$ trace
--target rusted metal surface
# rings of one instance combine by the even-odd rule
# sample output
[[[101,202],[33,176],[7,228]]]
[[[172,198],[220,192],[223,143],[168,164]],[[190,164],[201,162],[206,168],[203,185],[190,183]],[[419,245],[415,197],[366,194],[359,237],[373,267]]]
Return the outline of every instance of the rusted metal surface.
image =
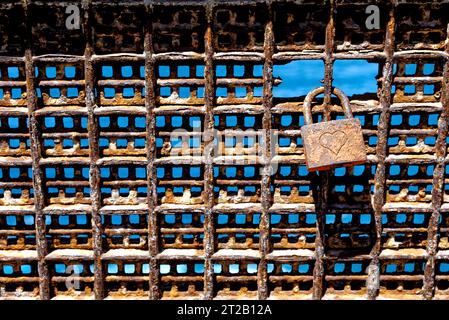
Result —
[[[307,167],[309,172],[318,171],[329,170],[336,167],[349,166],[364,164],[367,160],[360,122],[355,119],[341,119],[343,120],[325,122],[303,127],[302,132]]]
[[[447,299],[449,295],[449,202],[447,144],[449,97],[448,1],[301,1],[291,0],[255,1],[234,0],[218,1],[33,1],[1,1],[0,7],[0,299],[239,299]],[[368,162],[362,166],[317,174],[306,171],[300,119],[284,124],[283,117],[302,119],[305,96],[278,98],[272,92],[284,80],[274,77],[273,68],[296,60],[323,60],[323,97],[312,102],[312,118],[322,115],[327,122],[344,113],[339,100],[332,95],[336,60],[365,60],[378,65],[377,92],[348,96],[354,116],[361,120]],[[67,31],[65,8],[72,3],[80,8],[81,28]],[[380,29],[365,30],[366,6],[374,4],[380,8]],[[256,143],[226,143],[226,137],[253,137]],[[275,137],[290,140],[287,145]],[[173,137],[173,130],[184,140]]]
[[[333,93],[339,98],[342,103],[343,111],[346,119],[326,121],[314,124],[312,122],[311,102],[318,94],[326,92],[324,87],[320,87],[311,91],[306,97],[304,101],[304,118],[305,124],[301,127],[301,132],[304,148],[305,160],[308,172],[329,170],[336,167],[347,166],[353,166],[363,164],[367,162],[365,147],[360,121],[353,118],[349,101],[342,91],[337,88],[333,88]]]

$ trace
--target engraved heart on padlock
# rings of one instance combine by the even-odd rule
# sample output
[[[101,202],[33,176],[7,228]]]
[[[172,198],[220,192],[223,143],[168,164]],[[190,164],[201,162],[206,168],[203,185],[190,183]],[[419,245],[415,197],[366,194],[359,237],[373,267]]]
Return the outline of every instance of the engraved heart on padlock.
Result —
[[[348,139],[347,134],[340,130],[335,130],[337,131],[329,132],[325,132],[321,134],[319,141],[321,146],[329,150],[336,155],[338,155],[342,148],[346,143]]]

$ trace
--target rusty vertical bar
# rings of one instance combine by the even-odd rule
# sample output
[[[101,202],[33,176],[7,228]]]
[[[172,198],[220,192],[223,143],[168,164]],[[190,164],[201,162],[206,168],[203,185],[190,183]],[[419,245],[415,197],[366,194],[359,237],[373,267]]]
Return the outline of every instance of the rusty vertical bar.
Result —
[[[82,4],[84,13],[85,49],[84,55],[85,59],[85,100],[88,117],[88,128],[89,148],[90,166],[89,177],[91,204],[93,246],[94,256],[94,289],[95,299],[99,300],[104,298],[105,294],[104,289],[104,281],[103,266],[101,261],[102,249],[102,232],[103,230],[100,213],[101,201],[100,176],[100,169],[97,163],[100,157],[99,150],[99,138],[98,125],[94,113],[96,106],[95,98],[94,67],[92,60],[92,56],[94,52],[93,45],[93,39],[91,18],[92,0],[83,0]]]
[[[204,232],[204,249],[205,253],[204,272],[204,299],[213,299],[214,293],[214,276],[213,271],[212,256],[215,250],[214,239],[214,231],[213,208],[214,202],[213,179],[214,133],[214,124],[213,109],[215,102],[215,74],[213,57],[214,53],[213,42],[213,0],[206,5],[206,19],[207,21],[205,37],[205,68],[204,72],[205,84],[205,114],[203,130],[204,130],[204,191],[205,195]]]
[[[449,60],[446,59],[443,72],[443,76],[441,92],[441,97],[442,111],[438,123],[438,132],[436,144],[436,163],[433,177],[432,204],[433,210],[429,221],[428,230],[428,235],[427,250],[428,258],[425,266],[424,277],[423,294],[425,299],[432,299],[435,292],[435,257],[438,247],[438,238],[439,222],[444,193],[445,165],[445,160],[447,152],[447,144],[446,140],[448,132],[449,110]],[[449,53],[449,23],[447,28],[446,53]]]
[[[386,58],[382,74],[382,87],[380,97],[381,112],[378,124],[378,142],[376,150],[377,160],[378,161],[375,176],[374,187],[373,204],[376,235],[376,240],[370,254],[371,258],[371,262],[368,269],[367,288],[367,297],[372,300],[376,298],[379,293],[380,279],[380,272],[379,255],[381,251],[382,219],[382,208],[385,202],[386,174],[386,160],[387,154],[388,134],[390,118],[391,90],[393,78],[393,68],[395,20],[395,8],[393,4],[390,10],[390,18],[387,26],[385,40],[385,46],[384,51]]]
[[[34,66],[32,52],[32,31],[30,9],[28,0],[23,0],[22,4],[24,11],[26,24],[25,49],[25,70],[26,80],[27,102],[29,124],[30,142],[31,155],[32,159],[33,181],[35,208],[35,219],[36,239],[38,263],[39,283],[40,299],[45,300],[50,299],[50,277],[48,265],[45,259],[48,252],[46,236],[46,229],[45,218],[43,211],[45,204],[45,200],[43,190],[43,172],[40,165],[41,153],[41,132],[35,116],[35,112],[37,108],[37,103],[34,76]]]
[[[156,119],[155,115],[156,101],[156,68],[156,60],[154,56],[152,32],[152,23],[153,7],[149,1],[145,0],[146,19],[144,44],[145,56],[145,105],[147,114],[146,117],[146,138],[147,158],[148,162],[147,167],[148,195],[147,193],[148,209],[148,241],[150,261],[149,297],[153,300],[160,299],[159,280],[159,270],[156,257],[159,251],[158,224],[158,218],[154,208],[157,206],[157,182],[156,167],[154,163],[156,156],[156,148],[155,144],[156,130]]]
[[[270,250],[269,225],[269,210],[272,202],[271,187],[271,182],[272,166],[271,161],[272,157],[271,146],[271,127],[272,118],[271,113],[273,93],[273,64],[274,44],[273,21],[273,10],[271,1],[267,1],[267,13],[268,15],[264,33],[264,56],[263,77],[264,81],[263,86],[263,106],[264,110],[262,122],[263,127],[263,131],[262,135],[263,139],[262,150],[262,165],[263,163],[261,186],[261,213],[259,226],[260,232],[260,260],[258,268],[258,299],[267,299],[269,295],[267,281],[268,276],[267,271],[267,262],[266,257]]]
[[[324,83],[324,109],[323,120],[328,122],[331,118],[329,105],[330,106],[331,101],[332,90],[333,72],[333,68],[334,56],[333,58],[335,33],[334,18],[336,7],[334,0],[330,0],[329,5],[329,20],[326,27],[325,42],[325,53],[324,62],[325,66]]]
[[[316,229],[315,252],[315,264],[313,272],[313,299],[321,299],[323,294],[324,264],[323,258],[325,253],[324,233],[325,221],[325,216],[327,211],[328,203],[329,188],[330,172],[324,171],[319,173],[319,182],[318,199],[316,205]],[[336,7],[334,0],[329,0],[329,19],[326,27],[325,46],[325,56],[324,60],[325,66],[324,73],[324,99],[323,104],[324,108],[323,115],[323,121],[328,121],[331,119],[330,110],[330,106],[332,90],[333,72],[333,65],[334,57],[333,57],[335,33],[334,18]]]

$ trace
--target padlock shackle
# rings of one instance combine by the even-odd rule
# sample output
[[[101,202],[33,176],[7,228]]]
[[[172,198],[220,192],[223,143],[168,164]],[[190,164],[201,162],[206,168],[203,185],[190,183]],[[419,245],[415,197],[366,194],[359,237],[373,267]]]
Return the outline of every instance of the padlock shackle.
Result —
[[[313,123],[311,107],[311,103],[314,98],[318,95],[324,93],[325,89],[324,87],[318,87],[308,93],[304,101],[303,107],[304,121],[307,126]],[[332,93],[339,98],[342,104],[343,110],[346,118],[350,119],[353,118],[352,112],[350,107],[350,103],[348,97],[340,89],[333,87]]]

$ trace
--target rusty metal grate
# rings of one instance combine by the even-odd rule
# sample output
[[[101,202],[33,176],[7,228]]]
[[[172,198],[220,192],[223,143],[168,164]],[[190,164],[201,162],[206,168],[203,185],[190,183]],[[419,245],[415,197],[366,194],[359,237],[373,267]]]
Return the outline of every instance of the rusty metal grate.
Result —
[[[173,299],[177,298],[342,299],[354,298],[445,299],[449,294],[449,200],[447,146],[449,91],[448,1],[195,1],[1,1],[0,7],[0,299],[116,298]],[[350,96],[353,112],[362,122],[370,163],[353,169],[339,169],[319,176],[306,171],[300,135],[303,97],[273,98],[273,88],[282,81],[273,76],[273,67],[297,60],[324,61],[324,97],[315,105],[314,116],[330,120],[343,113],[331,94],[335,60],[364,60],[378,65],[377,92]],[[374,3],[381,8],[381,27],[374,30],[364,30],[365,8]],[[80,7],[82,28],[69,30],[65,27],[66,7],[72,3]],[[226,136],[245,136],[241,142],[226,141]],[[181,139],[172,139],[177,129]]]

